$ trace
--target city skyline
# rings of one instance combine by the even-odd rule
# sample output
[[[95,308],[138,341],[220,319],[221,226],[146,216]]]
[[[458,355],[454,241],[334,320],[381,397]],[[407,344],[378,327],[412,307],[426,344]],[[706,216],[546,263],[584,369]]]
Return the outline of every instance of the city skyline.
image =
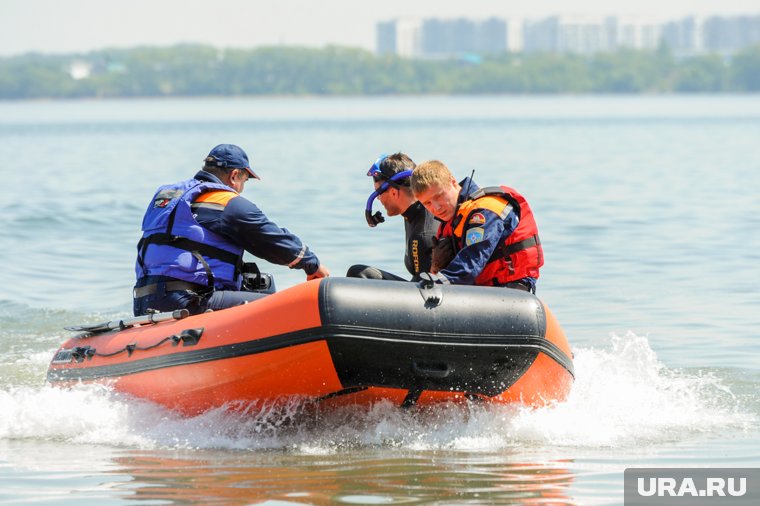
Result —
[[[712,16],[690,16],[662,21],[654,21],[638,17],[598,15],[594,16],[555,15],[531,20],[519,20],[494,17],[483,20],[460,18],[447,20],[438,18],[413,19],[405,18],[378,22],[377,27],[377,53],[391,54],[409,58],[478,58],[486,54],[534,52],[589,54],[603,52],[613,52],[624,48],[638,50],[654,50],[663,46],[669,48],[678,58],[705,54],[720,54],[726,57],[760,43],[760,15]]]
[[[555,15],[595,15],[638,16],[660,21],[693,15],[710,16],[759,15],[760,8],[755,0],[725,0],[719,4],[713,0],[675,0],[665,3],[652,0],[627,1],[575,0],[569,8],[567,3],[553,0],[535,0],[529,6],[481,0],[472,0],[466,4],[451,2],[386,0],[381,7],[347,0],[324,0],[318,3],[301,0],[281,0],[276,3],[234,0],[198,1],[162,0],[158,2],[145,0],[113,0],[106,2],[95,0],[1,0],[0,5],[0,57],[32,52],[53,53],[76,53],[114,47],[163,46],[185,43],[198,43],[216,46],[246,48],[269,45],[320,47],[327,45],[352,46],[374,51],[376,42],[375,27],[378,22],[396,18],[485,19],[489,17],[535,19]]]

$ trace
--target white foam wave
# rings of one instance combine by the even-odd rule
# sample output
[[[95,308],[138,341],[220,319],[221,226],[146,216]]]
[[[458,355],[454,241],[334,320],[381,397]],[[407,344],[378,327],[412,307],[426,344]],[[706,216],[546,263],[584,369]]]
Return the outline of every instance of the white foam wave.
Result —
[[[616,446],[652,443],[682,438],[687,434],[749,429],[758,417],[734,395],[724,380],[711,373],[691,373],[669,369],[661,363],[645,338],[630,333],[622,337],[612,336],[609,350],[589,349],[577,350],[575,356],[576,381],[567,401],[551,408],[532,411],[523,410],[509,423],[515,438],[564,445],[601,446]]]
[[[306,414],[303,404],[294,401],[278,408],[266,407],[235,414],[221,408],[193,418],[184,418],[151,404],[124,397],[103,386],[81,386],[68,390],[23,386],[0,389],[0,439],[48,439],[72,442],[146,448],[292,449],[317,455],[355,447],[387,446],[418,450],[435,449],[490,450],[520,446],[620,447],[680,440],[692,434],[747,430],[757,424],[756,406],[746,406],[732,394],[726,379],[705,373],[698,374],[668,369],[657,358],[646,338],[630,335],[612,337],[606,349],[575,349],[576,381],[567,402],[539,409],[511,406],[441,406],[429,409],[404,411],[383,402],[369,409],[341,408],[328,413]]]

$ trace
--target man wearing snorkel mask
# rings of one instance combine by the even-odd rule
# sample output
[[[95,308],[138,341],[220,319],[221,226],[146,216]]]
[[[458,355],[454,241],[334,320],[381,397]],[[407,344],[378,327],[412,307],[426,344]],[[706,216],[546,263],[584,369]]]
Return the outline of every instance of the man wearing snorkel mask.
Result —
[[[419,281],[419,273],[431,271],[433,240],[438,228],[438,224],[430,213],[415,199],[410,186],[410,177],[416,165],[405,153],[396,153],[389,156],[381,155],[370,168],[367,175],[373,178],[375,191],[368,198],[365,214],[369,226],[374,227],[385,220],[380,211],[372,213],[372,206],[375,199],[379,200],[389,216],[403,215],[405,225],[406,247],[404,262],[407,269],[412,276],[412,281]],[[407,279],[377,268],[365,265],[353,265],[348,269],[347,276],[364,278],[403,281]]]

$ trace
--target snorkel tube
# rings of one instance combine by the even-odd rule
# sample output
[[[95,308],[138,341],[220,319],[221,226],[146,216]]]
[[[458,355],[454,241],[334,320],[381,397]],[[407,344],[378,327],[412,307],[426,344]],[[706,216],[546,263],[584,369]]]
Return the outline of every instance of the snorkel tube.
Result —
[[[412,174],[412,170],[406,170],[397,173],[382,183],[368,198],[365,209],[365,215],[367,222],[370,227],[375,227],[380,223],[384,222],[385,220],[380,210],[372,214],[372,208],[374,200],[380,195],[386,191],[392,186],[398,186],[397,181],[410,177]],[[372,167],[379,166],[381,160]],[[367,174],[371,176],[375,174]]]

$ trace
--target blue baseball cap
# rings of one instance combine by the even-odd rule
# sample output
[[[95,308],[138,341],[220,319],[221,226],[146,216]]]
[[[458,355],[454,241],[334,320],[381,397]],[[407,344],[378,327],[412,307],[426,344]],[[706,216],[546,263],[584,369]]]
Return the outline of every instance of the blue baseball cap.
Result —
[[[224,168],[235,168],[247,170],[251,178],[262,179],[251,169],[248,157],[244,150],[237,145],[229,144],[220,144],[213,148],[205,159],[206,165]]]

